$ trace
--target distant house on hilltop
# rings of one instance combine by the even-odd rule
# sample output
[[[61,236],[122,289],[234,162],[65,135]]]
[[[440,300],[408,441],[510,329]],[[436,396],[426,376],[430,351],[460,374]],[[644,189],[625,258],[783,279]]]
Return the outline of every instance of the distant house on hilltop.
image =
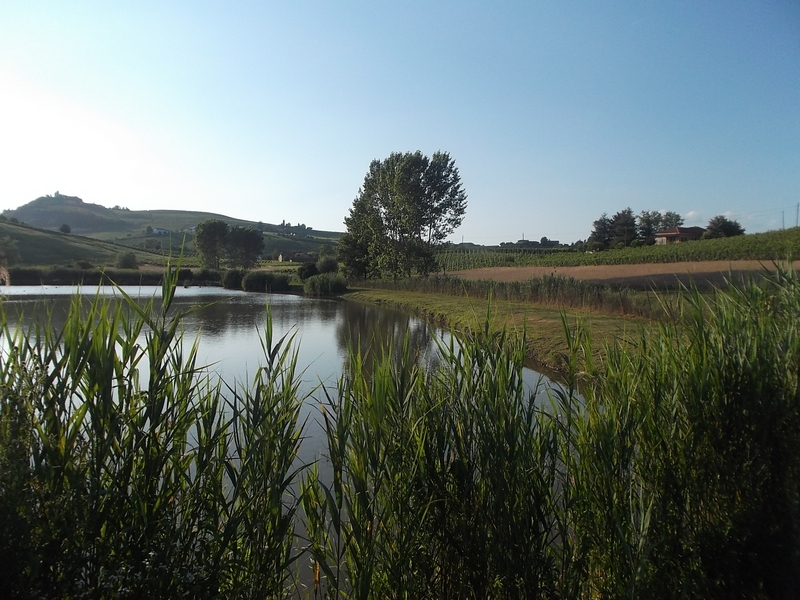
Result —
[[[673,227],[659,232],[654,235],[656,245],[665,245],[671,243],[676,243],[700,240],[703,234],[706,230],[702,227]]]

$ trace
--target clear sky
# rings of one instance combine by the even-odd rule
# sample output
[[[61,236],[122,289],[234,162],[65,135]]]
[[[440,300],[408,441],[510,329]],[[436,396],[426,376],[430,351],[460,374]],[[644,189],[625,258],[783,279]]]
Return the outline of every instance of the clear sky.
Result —
[[[597,216],[630,207],[634,210],[672,210],[684,215],[687,225],[703,225],[714,215],[727,214],[753,233],[795,224],[800,196],[800,4],[797,0],[653,1],[346,1],[43,2],[34,0],[1,0],[0,5],[0,209],[16,207],[55,190],[106,206],[205,210],[254,221],[303,223],[316,229],[339,231],[371,161],[395,151],[448,151],[457,163],[469,199],[465,221],[450,239],[486,244],[546,237],[564,242],[586,239]]]

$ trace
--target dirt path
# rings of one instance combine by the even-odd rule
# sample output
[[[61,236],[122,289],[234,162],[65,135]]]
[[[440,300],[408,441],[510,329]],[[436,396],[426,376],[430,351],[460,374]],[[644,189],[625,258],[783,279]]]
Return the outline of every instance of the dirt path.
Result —
[[[470,280],[486,279],[506,282],[521,281],[550,274],[584,280],[602,281],[604,283],[629,285],[637,287],[657,287],[672,286],[678,281],[685,283],[691,280],[701,283],[720,285],[732,274],[735,279],[748,275],[758,275],[764,273],[765,268],[774,271],[774,265],[769,261],[741,260],[739,261],[716,261],[614,265],[559,267],[542,267],[538,266],[516,267],[495,267],[453,272],[451,274]],[[793,265],[796,270],[800,269],[800,261],[795,261]]]

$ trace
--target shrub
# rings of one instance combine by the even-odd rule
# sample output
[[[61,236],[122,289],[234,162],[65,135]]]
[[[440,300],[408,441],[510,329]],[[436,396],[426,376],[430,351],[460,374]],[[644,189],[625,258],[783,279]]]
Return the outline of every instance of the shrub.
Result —
[[[316,264],[317,271],[321,274],[334,273],[338,272],[339,268],[338,261],[334,257],[330,256],[326,256],[321,258]]]
[[[245,271],[238,269],[232,269],[225,272],[222,281],[223,287],[226,289],[230,289],[241,290],[243,278],[245,275]]]
[[[347,292],[347,287],[345,279],[341,276],[327,273],[310,277],[305,281],[304,288],[304,294],[311,296],[326,296],[339,295]]]
[[[220,284],[222,280],[222,276],[220,271],[206,268],[202,268],[194,273],[192,280],[198,283],[204,283],[214,285]]]
[[[307,263],[304,263],[298,266],[297,271],[298,277],[303,281],[319,273],[316,263],[311,262]]]
[[[128,251],[118,254],[116,260],[116,267],[120,269],[138,269],[138,263],[135,253]]]
[[[252,292],[282,292],[289,290],[289,277],[283,274],[279,274],[267,271],[251,271],[246,274],[242,280],[242,287],[245,291]]]

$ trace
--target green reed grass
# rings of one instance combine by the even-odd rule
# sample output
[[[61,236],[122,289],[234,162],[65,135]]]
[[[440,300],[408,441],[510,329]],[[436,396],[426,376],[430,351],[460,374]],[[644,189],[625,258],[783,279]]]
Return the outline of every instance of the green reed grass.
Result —
[[[171,271],[161,310],[129,300],[121,307],[96,298],[88,308],[76,300],[64,330],[1,328],[4,350],[0,356],[0,564],[4,597],[81,598],[156,597],[465,598],[793,598],[800,595],[800,340],[800,283],[792,272],[780,271],[772,280],[706,295],[686,290],[672,319],[630,341],[609,346],[597,356],[580,324],[566,331],[569,369],[565,386],[551,388],[548,400],[530,398],[523,384],[524,336],[483,328],[444,345],[435,367],[422,365],[407,343],[377,362],[354,352],[336,389],[324,390],[319,412],[326,443],[325,457],[311,466],[296,463],[304,430],[292,336],[276,339],[267,321],[262,366],[251,383],[229,385],[211,378],[180,335],[181,316],[169,309],[177,278]]]
[[[196,361],[196,346],[181,343],[181,315],[169,312],[178,274],[173,271],[164,287],[161,313],[154,310],[152,301],[143,307],[128,297],[125,305],[115,305],[96,297],[87,308],[76,298],[63,331],[54,332],[45,325],[23,332],[1,327],[6,348],[0,367],[2,399],[1,497],[4,538],[2,554],[4,597],[91,598],[148,597],[274,597],[287,595],[294,585],[291,577],[292,547],[297,501],[289,491],[296,477],[294,462],[300,438],[299,409],[302,399],[297,390],[294,355],[287,340],[273,340],[270,326],[265,332],[265,359],[254,381],[243,389],[235,387],[226,394]]]

